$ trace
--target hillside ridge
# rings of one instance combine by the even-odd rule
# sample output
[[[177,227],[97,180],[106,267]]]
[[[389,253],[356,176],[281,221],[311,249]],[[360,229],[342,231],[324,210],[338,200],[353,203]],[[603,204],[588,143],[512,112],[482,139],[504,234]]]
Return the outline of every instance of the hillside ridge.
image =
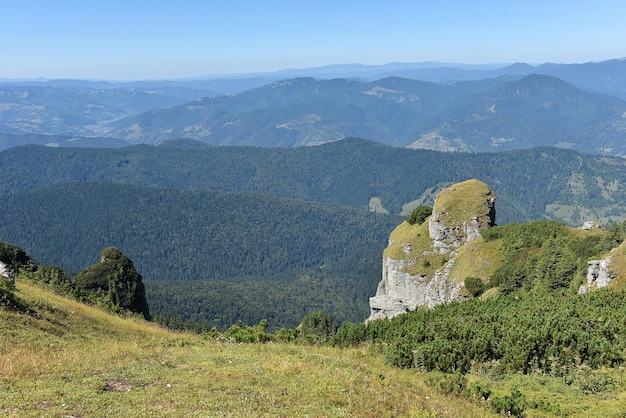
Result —
[[[423,377],[384,364],[384,359],[364,349],[341,349],[305,344],[268,343],[240,344],[228,340],[166,330],[144,320],[120,317],[63,297],[27,280],[17,279],[16,292],[29,308],[28,312],[7,311],[0,306],[0,413],[9,417],[70,416],[106,417],[117,416],[299,416],[353,416],[403,414],[409,416],[425,412],[450,418],[465,412],[477,417],[489,414],[482,406],[437,392],[425,384]]]

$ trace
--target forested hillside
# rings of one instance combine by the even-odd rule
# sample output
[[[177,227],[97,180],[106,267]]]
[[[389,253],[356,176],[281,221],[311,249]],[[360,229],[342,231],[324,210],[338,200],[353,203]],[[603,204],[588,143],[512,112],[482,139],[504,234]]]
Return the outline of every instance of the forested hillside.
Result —
[[[380,256],[389,233],[399,220],[396,216],[371,214],[366,211],[333,205],[238,193],[160,189],[108,183],[85,182],[66,184],[45,189],[4,195],[0,217],[0,239],[23,248],[36,259],[57,265],[72,273],[96,262],[102,248],[113,246],[120,248],[131,258],[145,279],[151,313],[155,316],[175,316],[227,327],[238,320],[256,324],[264,318],[272,321],[272,326],[293,326],[309,310],[326,309],[341,319],[360,320],[367,315],[367,297],[374,292],[380,271]]]
[[[27,134],[18,134],[0,133],[0,151],[10,148],[25,145],[44,145],[54,147],[74,147],[117,148],[131,146],[128,142],[112,138],[94,137],[78,137],[66,135]]]
[[[164,188],[247,192],[366,208],[371,198],[379,198],[384,209],[396,214],[402,213],[404,204],[413,202],[413,206],[403,209],[406,215],[414,206],[428,202],[441,187],[471,178],[479,179],[492,187],[498,199],[497,223],[501,224],[544,218],[556,219],[571,225],[580,225],[587,220],[598,220],[604,223],[624,219],[626,195],[626,164],[623,159],[581,154],[563,149],[541,148],[500,153],[441,153],[432,151],[401,149],[357,139],[347,139],[317,147],[304,147],[292,149],[278,149],[243,147],[189,147],[189,143],[179,146],[139,146],[117,149],[55,149],[33,146],[14,148],[0,153],[0,164],[3,168],[3,175],[0,179],[0,194],[16,191],[42,188],[56,184],[94,180]]]

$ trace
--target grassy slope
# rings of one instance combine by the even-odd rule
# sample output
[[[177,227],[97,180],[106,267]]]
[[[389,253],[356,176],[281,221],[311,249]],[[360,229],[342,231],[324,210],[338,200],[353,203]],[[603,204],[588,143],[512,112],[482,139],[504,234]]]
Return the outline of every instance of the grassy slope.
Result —
[[[380,417],[385,416],[485,416],[484,410],[465,401],[435,394],[424,382],[424,374],[385,366],[380,355],[368,349],[338,349],[274,343],[241,345],[207,339],[194,335],[169,332],[139,320],[120,318],[60,297],[29,283],[18,281],[18,295],[36,309],[32,315],[0,311],[0,414],[11,416],[362,416]]]
[[[427,384],[428,374],[386,366],[379,352],[371,348],[344,349],[275,343],[257,344],[236,344],[209,339],[194,335],[169,332],[141,320],[123,319],[60,297],[27,282],[18,282],[18,293],[35,311],[29,315],[0,310],[0,414],[7,416],[212,416],[411,417],[491,417],[490,411],[463,398],[441,395]],[[622,369],[601,372],[615,382],[611,390],[590,394],[557,378],[518,375],[490,382],[495,394],[508,395],[513,387],[519,387],[529,401],[544,400],[560,405],[562,415],[575,417],[604,416],[621,416],[626,410],[626,371]],[[546,417],[554,415],[527,408],[527,417]],[[470,380],[488,380],[488,375],[469,375]]]

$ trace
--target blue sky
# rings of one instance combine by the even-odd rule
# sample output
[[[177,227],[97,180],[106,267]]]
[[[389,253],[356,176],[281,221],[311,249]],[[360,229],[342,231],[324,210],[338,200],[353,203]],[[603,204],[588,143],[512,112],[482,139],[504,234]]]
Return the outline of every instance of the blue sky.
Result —
[[[82,78],[115,80],[170,79],[221,74],[259,72],[347,63],[378,64],[393,62],[507,63],[518,62],[537,63],[550,62],[567,63],[597,61],[626,57],[626,1],[529,0],[521,1],[448,1],[444,0],[314,1],[241,0],[215,1],[110,0],[104,1],[32,0],[0,0],[0,78]]]

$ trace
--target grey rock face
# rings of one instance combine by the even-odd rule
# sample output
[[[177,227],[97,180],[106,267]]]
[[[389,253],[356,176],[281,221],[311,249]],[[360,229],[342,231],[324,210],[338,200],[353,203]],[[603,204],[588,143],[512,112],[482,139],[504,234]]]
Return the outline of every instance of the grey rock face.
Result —
[[[594,289],[600,288],[608,286],[614,277],[609,271],[609,267],[611,259],[608,256],[606,259],[600,260],[592,260],[588,262],[587,283],[580,286],[578,293],[580,294],[584,294]]]
[[[383,280],[379,283],[376,295],[370,299],[371,314],[367,321],[383,318],[390,318],[409,311],[418,306],[423,306],[431,308],[437,305],[451,301],[465,299],[459,294],[463,288],[463,284],[455,285],[448,282],[450,272],[455,263],[454,259],[450,260],[442,271],[437,271],[432,278],[425,275],[412,275],[402,271],[406,265],[404,260],[393,260],[383,256]]]
[[[3,277],[7,278],[11,278],[11,273],[7,266],[4,263],[0,262],[0,276]]]
[[[429,233],[432,240],[433,249],[438,252],[444,254],[450,251],[458,248],[462,245],[471,241],[481,236],[481,231],[477,216],[465,221],[460,225],[452,227],[447,226],[440,218],[435,211],[429,220]]]

